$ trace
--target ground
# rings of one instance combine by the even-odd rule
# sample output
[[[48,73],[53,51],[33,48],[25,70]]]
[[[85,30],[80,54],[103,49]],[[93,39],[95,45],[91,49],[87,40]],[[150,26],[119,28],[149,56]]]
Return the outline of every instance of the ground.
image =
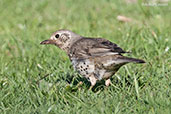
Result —
[[[78,0],[19,0],[0,0],[0,113],[3,114],[35,113],[40,114],[66,113],[71,114],[71,113],[84,114],[90,113],[94,114],[99,113],[104,113],[108,114],[113,113],[124,114],[134,113],[167,114],[171,113],[171,38],[171,14],[170,2],[165,4],[161,2],[157,5],[144,4],[145,1],[142,0],[136,3],[127,3],[126,0]],[[68,29],[84,36],[99,37],[103,37],[111,41],[116,43],[126,51],[132,51],[127,56],[143,59],[148,63],[144,64],[129,64],[121,68],[112,79],[112,85],[106,89],[104,82],[99,83],[94,87],[92,91],[88,90],[90,83],[80,76],[74,71],[66,54],[55,46],[43,46],[38,43],[50,37],[50,35],[58,29]],[[122,22],[117,19],[119,15],[127,17],[132,20],[128,22]],[[83,84],[78,87],[79,81],[83,81]]]

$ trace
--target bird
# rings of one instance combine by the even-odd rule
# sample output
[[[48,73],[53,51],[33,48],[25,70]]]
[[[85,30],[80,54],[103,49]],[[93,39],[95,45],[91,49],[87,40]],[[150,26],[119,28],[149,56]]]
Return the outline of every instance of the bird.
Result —
[[[54,45],[66,52],[71,62],[73,67],[80,75],[84,77],[91,83],[90,90],[94,87],[97,81],[105,80],[105,85],[108,87],[111,83],[111,77],[124,65],[130,63],[145,63],[145,61],[141,59],[139,59],[123,56],[123,54],[128,53],[130,52],[125,51],[116,44],[104,38],[99,38],[85,37],[77,34],[69,30],[65,29],[60,29],[53,33],[49,39],[45,40],[40,43],[41,45],[45,45],[49,44]]]

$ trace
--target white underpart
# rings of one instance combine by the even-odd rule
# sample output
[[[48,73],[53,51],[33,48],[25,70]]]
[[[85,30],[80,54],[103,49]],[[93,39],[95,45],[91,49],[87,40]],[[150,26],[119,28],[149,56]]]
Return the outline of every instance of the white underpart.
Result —
[[[94,63],[90,61],[87,59],[88,60],[83,60],[81,61],[76,59],[72,59],[72,64],[74,68],[74,70],[77,70],[77,67],[83,66],[83,67],[88,65],[87,70],[88,71],[83,72],[83,71],[79,73],[82,75],[86,76],[87,77],[95,71],[95,67]],[[88,74],[85,73],[88,72]],[[85,63],[85,64],[84,65],[84,63]]]
[[[98,73],[95,74],[100,74],[98,76],[98,80],[99,80],[103,79],[104,73],[105,75],[106,70],[102,69],[104,70],[101,70],[99,69]]]
[[[90,76],[89,79],[91,83],[92,87],[93,86],[96,84],[96,80],[97,80],[94,76]]]
[[[95,69],[95,67],[94,63],[89,61],[90,60],[87,60],[85,61],[86,65],[89,65],[88,71],[89,73],[93,73]]]
[[[112,80],[108,79],[105,81],[105,85],[108,87],[110,85],[111,81]]]
[[[70,59],[72,60],[72,64],[74,68],[75,71],[76,69],[76,67],[78,63],[77,64],[77,59]]]

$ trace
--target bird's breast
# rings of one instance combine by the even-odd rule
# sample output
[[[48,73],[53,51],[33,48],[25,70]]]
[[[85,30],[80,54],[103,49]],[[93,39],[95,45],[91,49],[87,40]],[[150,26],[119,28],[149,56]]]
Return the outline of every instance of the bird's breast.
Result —
[[[88,76],[92,74],[93,72],[94,74],[95,68],[94,61],[92,61],[88,59],[81,59],[71,58],[71,61],[73,66],[75,70],[79,72],[82,76],[86,77],[90,77]]]

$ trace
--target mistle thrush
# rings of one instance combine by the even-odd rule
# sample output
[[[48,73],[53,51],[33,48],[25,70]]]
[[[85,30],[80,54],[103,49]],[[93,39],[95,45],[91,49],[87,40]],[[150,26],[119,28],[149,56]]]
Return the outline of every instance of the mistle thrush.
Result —
[[[125,51],[116,44],[111,42],[108,40],[101,38],[96,38],[84,37],[77,34],[69,30],[59,30],[52,34],[52,35],[49,39],[41,42],[40,44],[51,44],[55,45],[66,52],[70,59],[75,70],[79,73],[84,77],[88,79],[91,83],[91,85],[90,90],[96,83],[96,81],[104,79],[106,80],[105,83],[106,86],[109,86],[110,82],[110,77],[116,73],[119,69],[122,66],[128,63],[145,63],[145,61],[144,60],[127,57],[126,57],[121,54],[128,53]]]

